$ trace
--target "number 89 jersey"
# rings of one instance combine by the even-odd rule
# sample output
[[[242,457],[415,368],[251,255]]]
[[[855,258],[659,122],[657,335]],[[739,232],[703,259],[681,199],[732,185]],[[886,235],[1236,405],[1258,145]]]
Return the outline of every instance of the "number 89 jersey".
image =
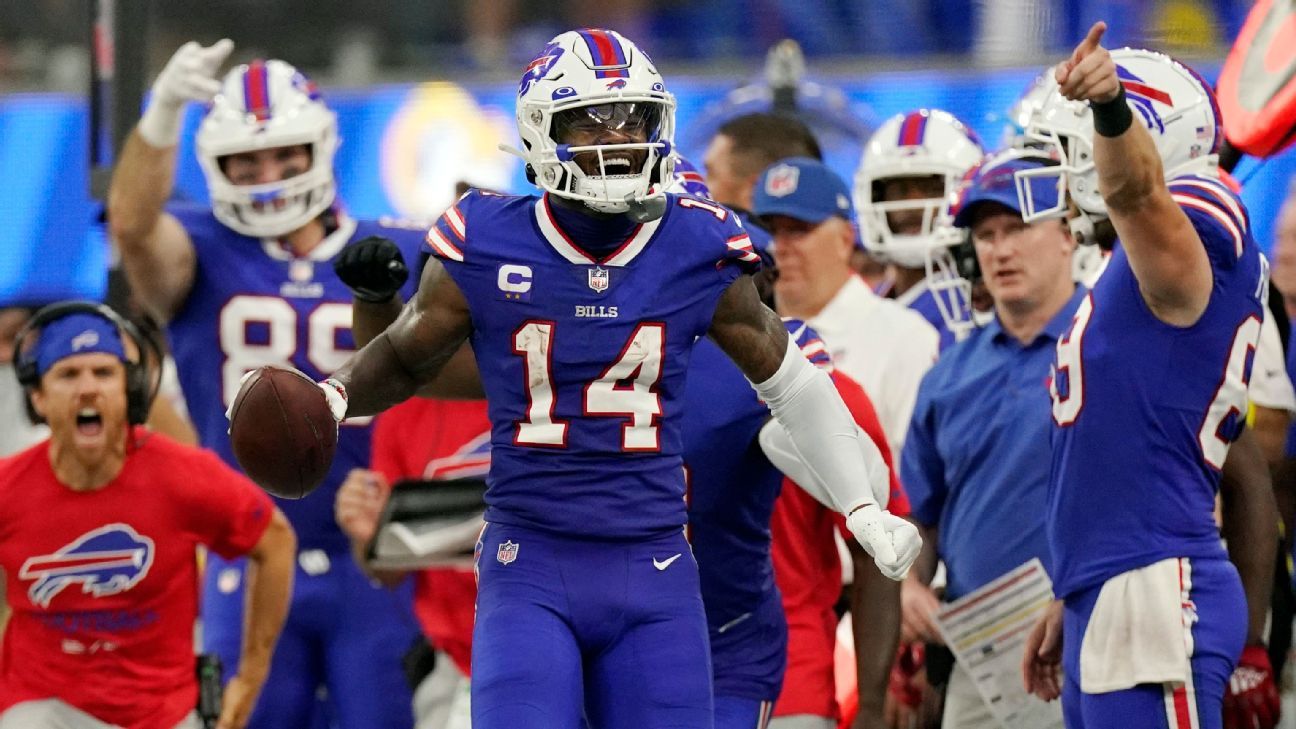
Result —
[[[720,295],[745,270],[754,270],[760,263],[736,217],[722,206],[696,197],[668,195],[665,215],[635,228],[623,244],[602,257],[586,252],[557,226],[548,196],[509,196],[473,191],[461,198],[429,231],[427,242],[468,300],[474,327],[471,341],[487,397],[492,428],[492,461],[486,497],[488,521],[589,537],[638,538],[681,529],[686,521],[679,412],[690,353],[696,340],[707,333]]]
[[[419,258],[423,230],[338,217],[338,228],[305,258],[295,258],[274,241],[254,239],[235,232],[218,222],[209,209],[192,205],[175,205],[167,207],[189,234],[197,258],[191,291],[167,328],[189,414],[202,445],[215,451],[231,466],[238,469],[229,441],[225,411],[237,392],[242,374],[263,365],[292,366],[318,380],[327,377],[353,354],[351,293],[332,270],[332,260],[345,245],[370,235],[383,235],[397,242],[411,268]],[[368,417],[359,423],[348,421],[340,428],[337,454],[320,493],[306,500],[275,500],[294,526],[302,549],[347,549],[349,544],[333,518],[333,493],[350,469],[368,466],[370,428]],[[407,299],[417,284],[414,273],[401,294]]]
[[[1221,470],[1230,445],[1244,428],[1248,385],[1268,287],[1268,265],[1252,239],[1242,202],[1216,179],[1197,175],[1173,179],[1169,188],[1205,246],[1213,276],[1213,288],[1206,311],[1192,327],[1174,327],[1157,319],[1144,302],[1124,249],[1118,246],[1102,276],[1077,311],[1071,330],[1059,340],[1051,387],[1054,422],[1048,529],[1053,556],[1055,593],[1062,597],[1124,572],[1170,557],[1225,558],[1213,514]]]

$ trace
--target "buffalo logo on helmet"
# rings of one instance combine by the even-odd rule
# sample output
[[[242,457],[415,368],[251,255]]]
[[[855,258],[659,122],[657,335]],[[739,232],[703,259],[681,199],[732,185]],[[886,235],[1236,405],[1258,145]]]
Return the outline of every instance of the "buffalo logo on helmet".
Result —
[[[118,594],[131,589],[147,575],[153,562],[155,551],[153,539],[140,534],[127,524],[114,523],[89,531],[53,553],[29,558],[21,566],[18,576],[19,580],[35,580],[28,590],[30,602],[47,609],[54,598],[67,587],[79,584],[83,593],[101,597]]]
[[[538,56],[527,65],[520,81],[518,95],[522,96],[526,94],[534,83],[543,80],[563,53],[563,49],[558,43],[549,43]]]
[[[767,176],[765,183],[765,192],[774,197],[783,197],[795,193],[799,182],[799,169],[793,165],[782,164],[771,170]]]
[[[1167,107],[1173,107],[1173,100],[1169,93],[1148,84],[1123,66],[1117,65],[1117,72],[1125,91],[1127,100],[1143,118],[1148,128],[1153,129],[1161,133],[1165,132],[1164,122],[1154,103],[1159,103]]]

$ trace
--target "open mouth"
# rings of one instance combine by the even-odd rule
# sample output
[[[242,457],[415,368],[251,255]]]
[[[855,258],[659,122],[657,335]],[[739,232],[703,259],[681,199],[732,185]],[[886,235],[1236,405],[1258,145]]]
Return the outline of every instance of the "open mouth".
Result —
[[[98,411],[92,408],[83,408],[77,412],[76,421],[76,426],[78,434],[89,437],[97,436],[102,433],[103,427],[102,417]]]
[[[638,158],[639,156],[628,151],[604,153],[601,168],[600,167],[598,154],[593,152],[585,154],[580,161],[582,170],[590,177],[626,177],[634,175],[642,168],[642,163]]]

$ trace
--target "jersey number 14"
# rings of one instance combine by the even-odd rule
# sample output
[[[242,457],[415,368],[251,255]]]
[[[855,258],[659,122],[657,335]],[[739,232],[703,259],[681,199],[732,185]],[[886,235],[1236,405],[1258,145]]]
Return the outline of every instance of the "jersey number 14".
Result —
[[[657,385],[660,380],[665,339],[665,324],[645,321],[634,330],[617,358],[597,379],[586,384],[583,390],[583,414],[628,418],[622,429],[622,451],[653,452],[660,450],[658,418],[662,411]],[[557,324],[550,321],[527,321],[513,333],[513,353],[524,357],[528,400],[526,417],[516,422],[514,442],[519,445],[564,448],[567,444],[568,421],[554,418],[556,400],[552,377],[552,349]]]

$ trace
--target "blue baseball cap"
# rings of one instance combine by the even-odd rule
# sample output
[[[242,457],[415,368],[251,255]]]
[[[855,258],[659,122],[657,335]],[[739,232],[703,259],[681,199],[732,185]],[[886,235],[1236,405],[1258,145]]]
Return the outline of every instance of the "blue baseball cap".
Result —
[[[763,218],[775,215],[782,215],[816,225],[835,215],[853,223],[854,214],[849,187],[838,175],[820,161],[807,157],[795,157],[779,161],[768,168],[761,174],[754,192],[752,210],[755,215]]]
[[[964,179],[955,201],[951,206],[954,227],[971,228],[974,210],[982,203],[991,202],[1000,204],[1019,214],[1023,209],[1019,199],[1017,171],[1041,169],[1056,165],[1055,161],[1041,153],[1010,149],[989,157],[972,169]],[[1057,176],[1022,178],[1021,184],[1028,186],[1036,209],[1042,209],[1056,205],[1058,197]]]
[[[120,333],[116,325],[103,317],[92,313],[76,312],[47,323],[41,328],[33,353],[39,375],[43,375],[57,362],[70,356],[97,352],[111,354],[123,362],[127,361]]]

